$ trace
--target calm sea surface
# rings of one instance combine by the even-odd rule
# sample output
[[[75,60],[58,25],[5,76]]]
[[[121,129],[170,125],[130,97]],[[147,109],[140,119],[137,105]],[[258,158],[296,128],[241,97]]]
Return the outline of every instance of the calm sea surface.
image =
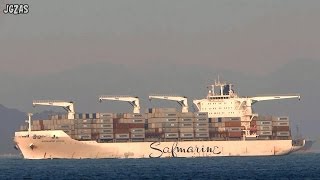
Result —
[[[265,157],[227,157],[205,158],[176,158],[154,159],[125,159],[75,160],[26,160],[19,158],[0,158],[0,179],[320,179],[320,154],[313,153],[307,154],[293,154],[285,156]]]

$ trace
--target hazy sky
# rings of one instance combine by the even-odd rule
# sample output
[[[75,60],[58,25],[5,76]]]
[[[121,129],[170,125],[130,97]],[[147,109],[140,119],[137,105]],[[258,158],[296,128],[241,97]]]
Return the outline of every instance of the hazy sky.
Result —
[[[320,1],[316,0],[222,0],[218,1],[208,0],[197,1],[193,0],[127,0],[89,1],[85,0],[73,1],[43,1],[29,0],[30,13],[26,15],[5,15],[0,12],[0,71],[8,74],[20,76],[45,74],[58,72],[85,64],[100,62],[108,62],[133,66],[142,66],[151,62],[155,62],[179,64],[195,64],[229,69],[240,72],[252,72],[258,74],[268,74],[286,63],[299,59],[320,59],[320,33]],[[1,1],[1,10],[5,3],[22,2],[18,1]]]

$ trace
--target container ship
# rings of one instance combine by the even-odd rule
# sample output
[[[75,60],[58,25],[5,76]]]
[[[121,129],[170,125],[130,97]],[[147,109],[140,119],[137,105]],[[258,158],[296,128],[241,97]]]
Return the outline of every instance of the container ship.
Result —
[[[140,112],[139,98],[130,96],[100,96],[98,101],[124,101],[130,103],[133,107],[133,113],[110,113],[106,112],[94,113],[75,113],[74,102],[50,100],[37,100],[33,102],[33,106],[56,106],[63,107],[67,112],[66,114],[54,115],[45,120],[31,120],[32,113],[29,113],[29,119],[21,126],[19,131],[15,132],[14,141],[16,149],[20,150],[25,159],[46,159],[61,158],[72,159],[95,158],[154,158],[177,157],[205,157],[228,156],[262,156],[285,155],[298,150],[304,146],[305,140],[294,140],[291,135],[289,118],[285,116],[260,116],[252,111],[252,105],[259,101],[276,100],[295,98],[301,99],[299,95],[295,95],[241,97],[233,89],[233,85],[217,81],[209,87],[208,95],[202,99],[192,100],[198,110],[194,112],[189,112],[187,96],[149,95],[150,100],[159,99],[179,102],[181,110],[174,108],[147,108],[144,113]]]

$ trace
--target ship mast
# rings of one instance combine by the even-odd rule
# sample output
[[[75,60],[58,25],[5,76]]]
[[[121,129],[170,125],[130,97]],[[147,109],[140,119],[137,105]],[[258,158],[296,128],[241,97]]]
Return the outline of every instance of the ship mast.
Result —
[[[33,114],[32,113],[28,113],[28,133],[29,137],[31,134],[31,130],[32,132],[31,127],[32,127],[31,122],[31,117]]]

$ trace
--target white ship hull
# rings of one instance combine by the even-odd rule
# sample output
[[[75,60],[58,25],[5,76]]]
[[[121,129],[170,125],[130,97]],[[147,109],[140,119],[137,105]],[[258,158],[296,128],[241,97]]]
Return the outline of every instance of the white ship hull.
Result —
[[[98,143],[95,141],[78,141],[71,138],[62,131],[33,131],[31,136],[27,138],[27,132],[16,132],[14,140],[17,146],[21,151],[25,159],[48,159],[55,158],[74,159],[91,158],[95,159],[100,158],[144,158],[167,157],[205,157],[228,156],[260,156],[285,155],[297,150],[303,146],[292,146],[292,140],[264,140],[230,141],[190,141],[168,142],[127,142],[105,143]],[[36,139],[33,135],[37,135]]]

